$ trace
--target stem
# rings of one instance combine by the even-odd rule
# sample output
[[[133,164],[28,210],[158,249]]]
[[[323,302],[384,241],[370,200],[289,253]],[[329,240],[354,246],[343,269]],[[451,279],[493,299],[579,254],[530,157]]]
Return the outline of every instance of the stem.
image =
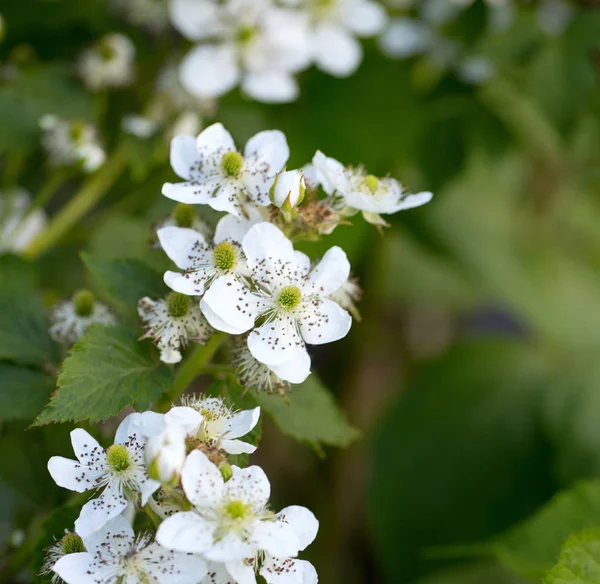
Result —
[[[148,516],[155,530],[157,530],[160,523],[161,523],[161,519],[155,511],[151,508],[149,504],[146,504],[142,509]]]
[[[71,227],[79,222],[101,199],[111,187],[125,168],[126,159],[121,151],[117,150],[102,167],[99,171],[90,177],[79,192],[53,217],[46,229],[42,232],[28,245],[23,254],[26,258],[33,259],[38,257],[50,248],[68,232]]]
[[[23,220],[24,221],[36,210],[43,207],[47,204],[62,185],[67,181],[71,174],[67,170],[63,169],[53,173],[38,192],[27,212]]]
[[[166,412],[200,373],[203,372],[206,365],[226,337],[225,333],[216,332],[208,341],[205,345],[196,345],[180,366],[175,377],[172,387],[162,395],[157,404],[157,411],[162,412]]]

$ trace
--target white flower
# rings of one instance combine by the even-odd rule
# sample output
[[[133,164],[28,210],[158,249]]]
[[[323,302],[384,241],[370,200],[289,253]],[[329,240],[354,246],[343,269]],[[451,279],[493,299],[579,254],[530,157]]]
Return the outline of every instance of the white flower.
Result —
[[[144,462],[144,450],[146,438],[160,431],[163,425],[162,415],[152,412],[130,414],[125,418],[116,431],[115,444],[105,451],[92,436],[82,429],[76,429],[71,432],[71,440],[77,461],[60,457],[52,457],[48,463],[48,469],[53,479],[60,486],[79,493],[94,490],[103,490],[100,496],[87,502],[83,507],[75,525],[76,531],[81,537],[85,537],[99,529],[111,519],[122,513],[128,507],[128,498],[134,498],[131,502],[144,506],[151,496],[160,486],[159,482],[149,479]]]
[[[285,210],[290,210],[302,202],[305,193],[306,185],[301,171],[294,170],[280,173],[276,176],[275,182],[272,188],[271,199],[274,205]]]
[[[203,235],[193,229],[171,226],[160,228],[157,233],[161,247],[169,257],[184,273],[167,271],[164,276],[165,283],[176,292],[190,296],[201,296],[217,277],[226,277],[232,279],[248,275],[248,271],[241,249],[241,241],[251,226],[261,219],[260,214],[254,214],[252,220],[230,215],[223,217],[217,225],[212,245],[207,243]]]
[[[307,14],[273,6],[269,0],[225,0],[224,4],[216,0],[175,0],[172,4],[172,19],[176,27],[184,34],[193,40],[215,39],[216,42],[200,44],[191,50],[182,62],[180,72],[183,85],[193,94],[206,97],[217,97],[226,93],[240,83],[243,91],[255,99],[265,102],[290,102],[298,96],[298,87],[293,75],[309,66],[311,61],[310,35]]]
[[[59,576],[54,571],[54,567],[61,558],[69,554],[84,552],[86,551],[83,541],[79,535],[66,531],[64,536],[46,549],[41,575],[46,576],[51,576],[51,580],[52,584],[57,584],[62,581]]]
[[[113,4],[116,10],[120,12],[131,24],[141,26],[152,32],[160,32],[169,26],[169,0],[113,0]]]
[[[40,121],[40,126],[42,130],[42,143],[47,153],[51,165],[59,167],[66,166],[79,166],[86,172],[90,173],[96,170],[104,163],[106,156],[104,151],[100,145],[95,127],[82,122],[62,120],[56,116],[49,114],[42,117]]]
[[[255,465],[244,469],[233,466],[233,476],[225,483],[219,470],[202,452],[195,450],[188,456],[182,472],[182,484],[187,497],[194,507],[192,511],[178,513],[166,519],[159,527],[156,538],[161,545],[181,552],[200,553],[208,560],[225,563],[227,567],[260,551],[264,551],[276,557],[288,557],[296,555],[302,546],[294,529],[287,523],[279,520],[267,507],[271,487],[264,471]]]
[[[351,276],[341,287],[330,295],[330,298],[339,304],[343,308],[351,313],[356,320],[360,320],[360,315],[356,306],[362,295],[362,291],[358,283],[358,279]]]
[[[269,223],[264,222],[253,226],[244,239],[242,245],[256,290],[241,282],[223,278],[216,279],[201,301],[201,308],[207,319],[214,327],[232,334],[241,334],[252,329],[248,339],[248,347],[254,357],[271,368],[278,367],[277,376],[297,382],[303,381],[310,374],[310,359],[306,353],[305,344],[323,344],[343,338],[349,331],[352,319],[349,314],[329,298],[349,277],[350,266],[344,251],[337,246],[328,250],[319,264],[311,272],[309,258],[303,253],[294,251],[292,244],[278,228]],[[259,316],[262,322],[255,328]],[[288,369],[286,376],[281,369]]]
[[[129,114],[122,119],[121,126],[125,132],[140,139],[147,139],[154,135],[157,131],[159,126],[156,122],[149,118],[141,115]]]
[[[171,483],[176,482],[180,474],[187,455],[185,441],[186,435],[183,429],[173,424],[168,424],[160,434],[150,437],[146,445],[145,455],[148,468],[148,473],[151,478],[158,480],[162,483]]]
[[[103,304],[94,299],[93,295],[88,290],[82,290],[73,295],[71,300],[60,302],[52,309],[50,316],[51,326],[49,330],[51,337],[58,342],[68,345],[76,342],[91,325],[98,324],[108,326],[116,324],[116,319],[109,309]]]
[[[201,234],[204,238],[208,238],[212,239],[214,235],[214,229],[206,222],[197,215],[193,206],[182,203],[177,203],[170,214],[161,220],[153,227],[156,232],[165,227],[182,227],[192,229]],[[157,236],[155,242],[152,246],[158,249],[161,247]]]
[[[143,324],[145,331],[143,338],[151,338],[161,351],[160,360],[171,364],[180,362],[182,358],[181,351],[192,341],[202,344],[206,343],[212,332],[196,303],[183,294],[172,293],[165,299],[153,300],[147,297],[142,298],[138,304],[138,313]]]
[[[384,221],[380,218],[380,214],[389,214],[423,205],[430,201],[433,195],[429,192],[423,192],[416,194],[410,194],[406,192],[398,181],[389,177],[381,179],[369,174],[362,168],[353,168],[345,167],[335,159],[326,156],[318,150],[312,161],[316,180],[320,183],[327,194],[339,198],[342,205],[350,210],[354,209],[362,211],[366,220],[377,225],[385,225]]]
[[[117,516],[107,523],[98,531],[87,536],[83,536],[86,552],[74,553],[63,556],[54,566],[53,570],[68,584],[118,584],[123,583],[132,584],[144,582],[160,584],[196,584],[206,573],[206,562],[200,557],[171,551],[152,541],[149,535],[136,537],[132,528],[123,517]]]
[[[46,225],[47,221],[45,213],[42,209],[30,210],[31,199],[25,189],[17,188],[11,191],[0,193],[0,252],[18,252],[24,249]]]
[[[163,186],[162,193],[170,199],[189,204],[207,204],[217,211],[223,211],[239,216],[242,212],[243,205],[250,202],[264,207],[270,205],[269,192],[277,173],[282,170],[289,156],[289,150],[285,136],[281,131],[273,130],[260,132],[250,139],[245,147],[243,156],[237,151],[232,137],[219,122],[205,129],[195,140],[192,136],[178,136],[171,142],[171,164],[175,172],[187,182],[173,184],[167,183]]]
[[[78,61],[78,68],[79,74],[87,87],[94,91],[106,88],[116,88],[128,86],[134,79],[134,69],[135,47],[129,38],[121,34],[112,33],[104,36],[93,46],[83,52]]]
[[[371,37],[382,31],[387,21],[386,11],[380,3],[370,0],[322,0],[316,1],[306,0],[300,5],[306,5],[312,21],[313,30],[311,41],[314,59],[318,68],[332,75],[339,77],[345,77],[354,73],[358,67],[363,57],[363,52],[360,42],[354,37]]]
[[[392,21],[389,27],[387,27],[381,36],[379,42],[382,52],[389,57],[401,59],[411,57],[415,55],[421,54],[431,49],[435,41],[435,36],[433,31],[426,23],[405,17],[396,17]]]
[[[255,555],[236,562],[229,562],[225,564],[210,562],[208,566],[208,572],[201,584],[213,584],[256,583],[255,572],[259,573],[268,584],[317,584],[318,580],[315,568],[309,562],[293,557],[276,557],[261,549]],[[299,543],[299,551],[303,550],[314,541],[318,530],[318,522],[312,513],[305,507],[291,506],[282,510],[276,517],[277,521],[284,523],[294,531]]]
[[[257,447],[237,439],[251,432],[258,422],[260,415],[260,406],[251,410],[235,411],[226,406],[222,398],[218,397],[207,397],[200,399],[193,398],[187,401],[185,406],[173,407],[164,417],[167,428],[174,425],[183,431],[184,436],[195,442],[221,449],[230,454],[253,453]]]
[[[306,351],[297,351],[293,353],[291,362],[287,362],[282,365],[269,367],[256,359],[248,349],[247,335],[243,335],[235,345],[232,364],[238,380],[243,388],[272,393],[276,390],[283,395],[287,393],[290,383],[301,383],[305,378],[306,369],[310,369],[310,359]],[[307,361],[296,363],[295,359]]]

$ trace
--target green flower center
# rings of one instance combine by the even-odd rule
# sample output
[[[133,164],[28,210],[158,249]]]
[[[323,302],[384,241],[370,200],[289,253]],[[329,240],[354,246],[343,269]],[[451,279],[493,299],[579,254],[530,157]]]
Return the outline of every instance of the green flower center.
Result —
[[[107,40],[103,40],[98,47],[98,51],[99,53],[105,61],[109,61],[113,60],[116,56],[116,52],[114,47],[112,43]]]
[[[230,242],[221,242],[213,249],[213,256],[215,265],[219,270],[228,271],[234,267],[237,259],[237,253],[235,248]]]
[[[131,463],[129,454],[125,446],[121,444],[114,444],[107,450],[106,457],[107,463],[111,469],[117,472],[122,472],[128,469]]]
[[[241,28],[238,32],[238,41],[241,43],[247,43],[252,40],[256,33],[256,28],[250,25],[246,25]]]
[[[78,553],[86,551],[81,537],[74,533],[68,533],[63,536],[60,542],[62,554],[67,554]]]
[[[86,317],[91,315],[94,309],[94,297],[92,293],[88,290],[79,290],[73,297],[73,303],[76,314],[81,317]]]
[[[167,300],[168,309],[169,315],[175,318],[179,318],[184,316],[188,313],[190,305],[190,297],[177,292],[173,292],[168,295]]]
[[[229,502],[228,502],[225,508],[225,511],[230,518],[235,519],[241,519],[247,516],[250,510],[250,505],[238,500],[234,500]]]
[[[279,306],[285,310],[291,310],[297,307],[300,302],[302,298],[302,294],[299,288],[295,286],[287,286],[282,289],[279,294],[278,300]]]
[[[174,220],[177,226],[187,228],[191,228],[195,219],[195,214],[194,210],[192,206],[187,204],[179,203],[175,207],[172,213],[173,220]]]
[[[222,156],[220,164],[221,168],[227,176],[233,177],[237,177],[240,173],[242,169],[244,161],[242,155],[237,152],[231,151],[226,153]]]
[[[370,191],[372,195],[373,194],[377,192],[379,185],[379,180],[376,176],[372,175],[368,175],[364,178],[363,183],[364,187]]]

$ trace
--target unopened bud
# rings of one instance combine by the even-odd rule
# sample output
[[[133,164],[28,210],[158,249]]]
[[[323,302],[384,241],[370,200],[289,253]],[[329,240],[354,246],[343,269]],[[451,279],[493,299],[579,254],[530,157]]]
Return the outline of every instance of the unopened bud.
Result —
[[[180,427],[171,425],[165,428],[162,433],[149,439],[146,445],[146,460],[148,467],[148,474],[151,478],[167,484],[171,484],[177,481],[186,458],[186,452],[185,433]]]
[[[224,480],[226,483],[233,475],[233,471],[231,465],[228,463],[223,463],[219,468],[219,469]]]
[[[290,211],[301,203],[304,198],[306,187],[304,177],[300,171],[295,170],[283,172],[278,174],[270,191],[270,198],[273,204],[285,211]]]

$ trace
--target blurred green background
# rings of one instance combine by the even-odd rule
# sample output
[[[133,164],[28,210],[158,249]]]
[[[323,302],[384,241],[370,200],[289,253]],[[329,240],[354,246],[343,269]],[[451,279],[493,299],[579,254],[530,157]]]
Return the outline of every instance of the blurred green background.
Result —
[[[495,32],[486,27],[487,7],[478,1],[463,12],[449,33],[496,64],[496,75],[480,86],[465,84],[450,71],[440,71],[424,56],[398,62],[382,57],[374,41],[367,43],[365,60],[356,75],[340,81],[314,70],[301,74],[301,98],[291,105],[268,106],[244,100],[236,90],[221,101],[216,116],[241,144],[256,131],[277,127],[286,133],[292,153],[290,168],[308,163],[317,148],[348,164],[365,164],[372,174],[396,176],[411,190],[432,190],[436,196],[428,206],[396,215],[383,236],[360,219],[305,249],[314,256],[335,243],[344,247],[363,286],[362,317],[345,340],[314,351],[316,369],[363,436],[349,448],[317,455],[311,447],[293,442],[268,423],[254,461],[266,467],[277,503],[293,501],[311,507],[321,521],[320,535],[306,556],[315,563],[323,583],[515,584],[537,579],[555,563],[564,535],[551,536],[552,528],[512,532],[562,489],[600,476],[600,14],[591,1],[574,4],[575,15],[563,35],[551,36],[537,28],[531,3],[520,6],[510,27]],[[99,121],[110,153],[122,145],[131,167],[93,212],[37,262],[37,277],[48,304],[87,282],[78,252],[88,250],[103,258],[134,257],[162,268],[165,259],[147,248],[149,225],[170,210],[172,204],[159,194],[162,182],[175,178],[168,164],[168,145],[159,138],[145,142],[126,137],[118,130],[122,115],[138,111],[150,95],[158,66],[186,48],[175,32],[156,40],[115,17],[100,0],[5,0],[0,9],[9,27],[0,48],[0,149],[3,186],[18,183],[34,194],[48,177],[39,143],[38,117],[47,112]],[[40,511],[64,497],[47,476],[45,462],[49,455],[64,451],[68,427],[29,430],[24,435],[19,421],[0,424],[0,548],[8,563],[20,552],[15,530],[35,530]],[[72,75],[73,56],[102,34],[116,29],[130,35],[137,45],[138,83],[111,96],[107,107],[85,91]],[[67,181],[47,209],[51,215],[77,190],[78,180]],[[27,581],[27,576],[0,572],[0,581]],[[581,501],[572,513],[591,516]],[[584,502],[600,499],[598,493],[582,493]]]

